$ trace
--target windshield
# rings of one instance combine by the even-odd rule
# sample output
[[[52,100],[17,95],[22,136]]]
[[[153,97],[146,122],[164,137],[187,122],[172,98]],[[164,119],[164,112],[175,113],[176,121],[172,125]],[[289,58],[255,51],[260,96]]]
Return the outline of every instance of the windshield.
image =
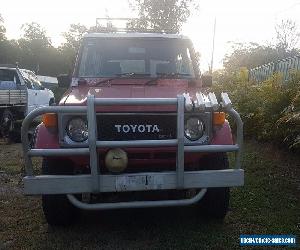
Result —
[[[147,74],[152,77],[156,77],[160,75],[171,75],[180,78],[194,78],[194,73],[187,40],[173,39],[160,39],[150,38],[144,39],[120,38],[116,39],[102,38],[90,38],[85,40],[82,50],[78,73],[79,77],[112,77],[128,73],[132,75],[143,75]]]
[[[43,89],[43,87],[39,81],[38,81],[37,77],[32,71],[24,69],[22,69],[20,70],[24,78],[26,84],[28,88],[33,89],[39,90]]]

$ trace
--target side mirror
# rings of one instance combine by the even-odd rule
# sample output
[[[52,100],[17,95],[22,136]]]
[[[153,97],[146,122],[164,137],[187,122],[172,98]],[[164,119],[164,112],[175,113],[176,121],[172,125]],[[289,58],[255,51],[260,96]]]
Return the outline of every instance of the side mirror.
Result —
[[[58,86],[62,88],[68,88],[70,85],[71,79],[70,75],[64,74],[60,74],[62,75],[58,75],[57,78],[58,82]]]
[[[205,87],[211,87],[212,85],[212,76],[210,75],[202,75],[201,78],[202,86]]]

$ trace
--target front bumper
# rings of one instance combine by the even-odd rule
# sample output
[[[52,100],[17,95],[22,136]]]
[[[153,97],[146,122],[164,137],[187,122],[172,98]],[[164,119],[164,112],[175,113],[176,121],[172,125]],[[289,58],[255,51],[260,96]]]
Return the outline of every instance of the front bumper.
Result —
[[[25,162],[26,175],[24,178],[24,192],[28,195],[51,194],[67,194],[71,203],[78,207],[85,209],[107,209],[137,207],[168,206],[177,205],[186,205],[194,203],[201,199],[206,192],[206,188],[217,187],[225,187],[242,186],[244,183],[244,172],[240,167],[240,163],[243,128],[242,122],[238,113],[233,109],[224,107],[224,111],[231,115],[235,121],[237,126],[237,144],[233,145],[196,145],[190,146],[184,144],[184,124],[185,100],[183,95],[176,98],[160,98],[154,99],[146,98],[128,99],[124,98],[117,99],[109,98],[97,99],[92,96],[88,96],[87,106],[57,106],[45,107],[34,110],[24,119],[22,127],[22,137],[23,151]],[[163,140],[110,141],[97,141],[97,125],[95,109],[95,105],[177,105],[177,139]],[[89,148],[42,149],[30,149],[27,134],[30,124],[34,118],[44,113],[87,113],[89,128]],[[168,172],[154,172],[114,175],[102,174],[100,172],[97,148],[156,147],[170,147],[177,146],[176,171]],[[120,192],[154,190],[187,189],[194,188],[201,189],[197,195],[191,199],[177,200],[151,201],[108,203],[100,204],[90,204],[79,201],[73,194],[86,193]],[[31,157],[38,156],[50,157],[51,156],[78,156],[81,155],[89,155],[90,161],[91,174],[87,175],[46,175],[34,176],[33,171]],[[199,152],[206,153],[229,152],[236,152],[235,169],[220,170],[184,171],[184,152]]]
[[[101,192],[117,192],[136,191],[177,189],[176,173],[172,172],[166,172],[152,173],[139,173],[115,175],[101,175],[97,177],[100,184],[100,188]],[[92,185],[92,179],[91,175],[76,175],[72,176],[56,175],[41,175],[39,176],[28,176],[24,177],[24,183],[25,193],[33,195],[44,194],[66,194],[87,193],[91,193],[94,191]],[[226,170],[213,170],[191,171],[185,171],[184,176],[184,185],[182,189],[219,187],[224,187],[243,186],[244,182],[244,170],[240,169],[228,169]],[[145,178],[148,179],[147,182],[141,180]]]

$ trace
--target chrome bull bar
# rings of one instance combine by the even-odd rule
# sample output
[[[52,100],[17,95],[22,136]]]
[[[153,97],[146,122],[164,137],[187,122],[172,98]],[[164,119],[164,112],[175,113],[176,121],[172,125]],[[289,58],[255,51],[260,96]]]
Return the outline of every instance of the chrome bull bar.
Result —
[[[205,193],[207,187],[221,187],[242,186],[244,182],[244,172],[241,168],[240,162],[241,158],[241,150],[243,142],[243,125],[239,114],[232,108],[224,109],[236,122],[237,128],[236,145],[184,145],[184,125],[185,97],[179,94],[177,98],[103,98],[99,98],[89,95],[87,99],[87,106],[53,106],[38,108],[27,115],[23,122],[21,134],[22,138],[23,155],[25,162],[25,169],[26,175],[24,179],[25,194],[33,195],[40,194],[67,194],[71,203],[78,207],[86,209],[106,209],[136,207],[187,205],[196,202],[202,198]],[[95,107],[99,105],[126,105],[130,106],[137,105],[177,105],[177,138],[166,140],[145,140],[123,141],[97,141],[97,125]],[[100,173],[98,153],[96,148],[135,147],[162,147],[165,146],[177,146],[176,171],[169,172],[127,174],[113,175],[104,175]],[[33,149],[30,149],[29,142],[27,134],[31,123],[36,117],[45,113],[87,113],[89,138],[88,141],[88,148]],[[187,189],[190,188],[203,188],[194,198],[181,200],[154,201],[129,202],[101,204],[88,204],[80,202],[73,194],[80,193],[120,192],[129,191],[157,190],[176,189]],[[89,154],[91,174],[87,175],[46,175],[34,176],[31,157],[40,156],[48,157],[53,156],[73,156]],[[193,172],[184,171],[184,152],[205,152],[209,153],[224,152],[236,152],[235,169],[221,170],[191,171]],[[147,178],[146,175],[151,179],[149,186],[139,185],[122,189],[121,182],[135,175],[135,178]]]

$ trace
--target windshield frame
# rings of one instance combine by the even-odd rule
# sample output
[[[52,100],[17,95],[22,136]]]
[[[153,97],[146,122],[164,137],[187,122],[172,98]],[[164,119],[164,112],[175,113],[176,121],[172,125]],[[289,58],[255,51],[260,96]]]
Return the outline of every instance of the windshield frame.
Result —
[[[165,77],[152,75],[146,76],[141,76],[133,75],[123,76],[121,77],[116,74],[115,77],[114,75],[108,76],[80,76],[79,74],[80,66],[83,54],[84,46],[85,48],[86,43],[90,41],[90,39],[97,40],[113,40],[118,39],[125,40],[147,40],[145,41],[153,40],[158,41],[175,40],[173,39],[179,40],[186,44],[186,46],[189,51],[191,63],[191,68],[193,75],[192,75],[188,77],[178,74],[171,77],[169,78],[174,79],[199,79],[200,77],[200,71],[198,67],[198,65],[196,61],[195,51],[193,47],[192,43],[189,39],[177,38],[173,38],[151,37],[152,38],[144,37],[108,37],[94,38],[86,37],[88,38],[83,38],[81,45],[78,51],[75,63],[75,67],[73,73],[73,77],[76,78],[110,78],[114,77],[118,78],[123,79],[139,78],[143,79],[147,78],[167,78]]]

